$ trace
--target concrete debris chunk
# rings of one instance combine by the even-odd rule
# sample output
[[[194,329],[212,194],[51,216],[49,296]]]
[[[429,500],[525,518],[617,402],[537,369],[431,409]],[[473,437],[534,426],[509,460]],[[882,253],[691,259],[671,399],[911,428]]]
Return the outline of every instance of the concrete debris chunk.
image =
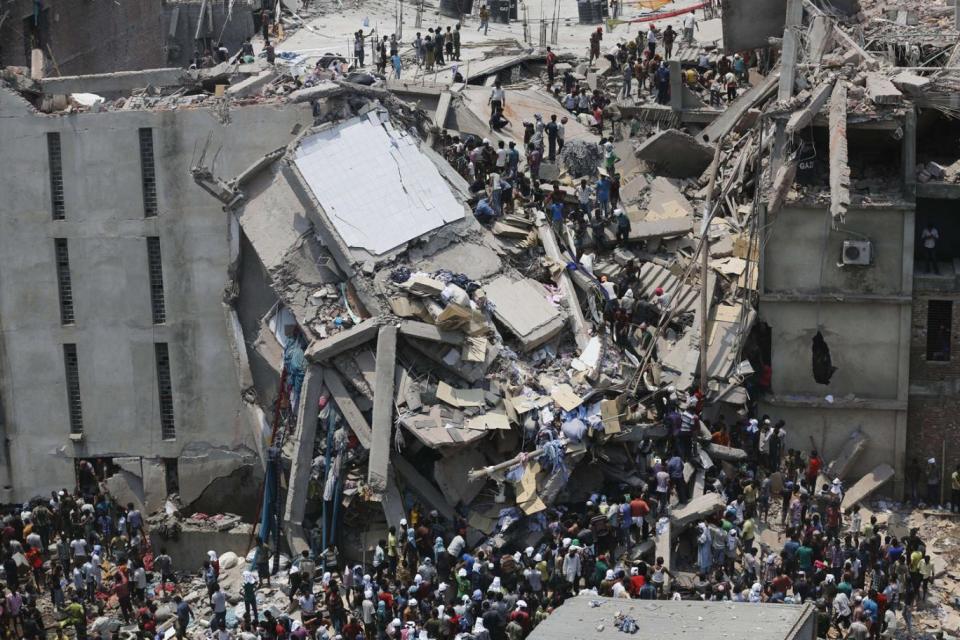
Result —
[[[890,80],[878,72],[871,72],[866,75],[866,87],[867,95],[875,105],[892,105],[899,104],[902,100],[902,94]]]
[[[493,306],[494,317],[519,339],[523,350],[530,351],[559,334],[564,324],[563,314],[547,301],[545,293],[540,285],[529,279],[514,280],[506,276],[501,276],[484,287],[487,299]]]
[[[871,472],[860,479],[851,487],[845,493],[842,501],[841,508],[845,510],[863,501],[875,492],[882,486],[893,478],[895,474],[894,469],[888,464],[881,464],[874,468]]]
[[[674,178],[687,178],[699,176],[711,162],[714,154],[711,148],[699,142],[692,136],[675,129],[666,129],[648,138],[636,150],[637,157],[644,161],[661,175]]]

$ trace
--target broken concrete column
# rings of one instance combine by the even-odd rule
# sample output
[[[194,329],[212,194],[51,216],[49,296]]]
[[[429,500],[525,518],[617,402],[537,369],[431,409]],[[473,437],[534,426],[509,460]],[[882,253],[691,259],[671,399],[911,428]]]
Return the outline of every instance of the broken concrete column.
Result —
[[[404,483],[423,498],[427,505],[436,511],[448,521],[453,521],[455,517],[454,509],[446,500],[441,492],[430,482],[419,473],[413,465],[400,455],[395,455],[393,464]]]
[[[807,105],[802,109],[792,114],[786,126],[786,134],[791,135],[809,125],[826,104],[832,94],[834,86],[834,81],[829,81],[821,84],[815,89],[813,95]]]
[[[830,172],[831,214],[835,222],[842,222],[848,209],[851,200],[850,193],[850,170],[848,162],[847,131],[847,88],[845,82],[839,81],[832,94],[830,102],[829,123],[829,162]]]
[[[567,305],[571,325],[577,345],[581,350],[585,348],[589,339],[588,325],[583,313],[576,290],[565,267],[559,278],[558,283]],[[567,261],[562,254],[552,229],[548,224],[542,223],[537,230],[547,257],[565,265]]]
[[[318,419],[318,407],[324,385],[323,371],[319,366],[311,365],[307,369],[302,388],[297,420],[297,427],[292,438],[293,449],[284,516],[286,522],[302,523],[305,514],[307,494],[313,458]]]
[[[372,423],[372,437],[368,469],[368,484],[374,494],[382,495],[386,489],[390,463],[390,452],[392,437],[397,336],[398,331],[394,325],[380,327],[377,344],[376,363]]]
[[[368,449],[370,448],[372,439],[372,429],[346,388],[339,373],[332,368],[325,368],[324,373],[324,381],[338,410],[343,417],[361,445]]]

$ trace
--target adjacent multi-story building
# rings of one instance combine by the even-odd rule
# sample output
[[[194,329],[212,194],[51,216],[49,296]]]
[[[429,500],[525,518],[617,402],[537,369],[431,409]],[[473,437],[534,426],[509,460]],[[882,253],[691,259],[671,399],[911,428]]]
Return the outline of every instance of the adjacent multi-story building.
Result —
[[[185,503],[230,494],[234,505],[239,491],[257,491],[259,483],[242,481],[262,472],[258,454],[263,416],[241,396],[251,385],[239,321],[225,303],[230,266],[239,256],[239,231],[217,202],[195,185],[188,169],[205,149],[220,173],[233,176],[298,127],[313,122],[309,106],[265,104],[231,108],[226,101],[215,101],[216,106],[114,109],[59,115],[41,115],[19,94],[0,86],[0,164],[3,168],[3,213],[0,224],[0,352],[0,502],[15,502],[73,485],[89,460],[100,475],[113,475],[114,488],[141,499],[149,507],[161,506],[168,490],[179,491]]]

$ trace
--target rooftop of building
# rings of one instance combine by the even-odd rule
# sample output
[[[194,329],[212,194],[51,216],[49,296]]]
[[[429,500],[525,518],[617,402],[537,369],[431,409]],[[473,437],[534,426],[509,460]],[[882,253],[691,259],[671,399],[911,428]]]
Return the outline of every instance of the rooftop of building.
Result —
[[[728,640],[747,637],[757,640],[793,640],[809,617],[814,615],[813,605],[779,605],[685,600],[681,601],[663,600],[650,601],[602,598],[592,594],[585,593],[568,600],[536,627],[530,636],[530,640],[620,640],[624,635],[617,627],[616,621],[622,616],[632,617],[637,622],[637,632],[630,635],[638,640]]]

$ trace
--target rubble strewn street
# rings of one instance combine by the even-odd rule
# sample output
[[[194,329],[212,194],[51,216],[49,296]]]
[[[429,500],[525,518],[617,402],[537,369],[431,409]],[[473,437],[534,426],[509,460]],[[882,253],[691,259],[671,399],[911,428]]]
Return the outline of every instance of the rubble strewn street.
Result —
[[[7,140],[46,139],[42,187],[44,239],[53,241],[63,362],[70,440],[41,440],[50,460],[70,459],[71,488],[2,455],[9,476],[3,543],[2,637],[390,640],[498,640],[650,632],[659,616],[642,601],[690,601],[666,625],[716,638],[738,633],[739,615],[763,635],[792,638],[949,638],[960,634],[960,455],[954,451],[959,264],[953,208],[960,195],[960,7],[945,2],[665,0],[559,2],[541,8],[515,1],[418,3],[324,0],[226,3],[224,31],[235,10],[258,26],[235,52],[212,37],[213,0],[201,0],[198,18],[183,17],[197,31],[191,66],[63,76],[50,48],[33,47],[29,66],[6,65],[0,76],[0,116],[29,125]],[[152,393],[117,423],[158,432],[140,453],[99,427],[114,415],[80,403],[110,357],[83,350],[85,276],[70,271],[104,227],[112,240],[147,237],[146,279],[141,283],[153,323],[132,334],[134,369],[150,360]],[[81,136],[97,122],[137,129],[143,211],[89,229],[75,219],[73,167],[97,157]],[[178,319],[193,283],[213,277],[218,317],[201,319],[220,350]],[[238,402],[205,428],[207,378],[226,378]],[[200,243],[208,215],[224,235],[215,251]],[[778,607],[769,619],[747,607]],[[117,283],[123,270],[102,268]]]

